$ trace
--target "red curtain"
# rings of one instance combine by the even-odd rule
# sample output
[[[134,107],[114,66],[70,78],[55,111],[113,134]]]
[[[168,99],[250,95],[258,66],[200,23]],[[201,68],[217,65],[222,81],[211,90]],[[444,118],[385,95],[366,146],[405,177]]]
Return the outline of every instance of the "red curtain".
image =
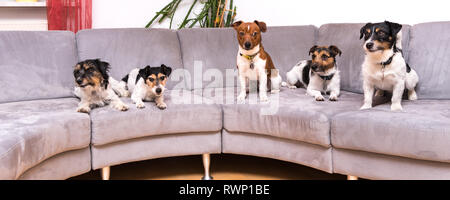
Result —
[[[47,0],[47,12],[48,26],[48,30],[69,30],[75,32],[75,33],[79,30],[86,29],[90,29],[92,26],[92,0]]]

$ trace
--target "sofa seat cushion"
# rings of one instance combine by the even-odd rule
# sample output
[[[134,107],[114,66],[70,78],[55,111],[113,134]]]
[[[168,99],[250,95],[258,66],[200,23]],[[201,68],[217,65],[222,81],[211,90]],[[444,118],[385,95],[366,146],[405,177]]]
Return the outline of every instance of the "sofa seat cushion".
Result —
[[[122,112],[106,107],[95,109],[91,112],[92,128],[92,145],[98,146],[120,141],[143,137],[167,134],[210,132],[216,132],[222,130],[222,111],[219,105],[205,105],[193,102],[200,97],[194,97],[191,91],[181,90],[169,90],[165,92],[165,102],[168,106],[164,111],[157,108],[154,102],[145,102],[145,109],[137,109],[130,98],[122,98],[123,102],[129,105],[130,109],[126,112]]]
[[[63,99],[40,100],[0,104],[0,179],[13,179],[17,178],[28,169],[57,154],[68,151],[88,147],[90,142],[90,121],[88,115],[76,112],[78,100],[74,98],[61,98]]]
[[[257,93],[249,93],[246,104],[238,104],[233,102],[231,98],[236,99],[237,90],[234,97],[225,94],[229,94],[231,89],[227,88],[224,93],[226,99],[220,102],[223,103],[224,117],[224,128],[230,132],[237,132],[252,133],[272,136],[280,138],[289,139],[330,147],[330,117],[336,114],[343,112],[358,110],[362,103],[363,98],[362,95],[348,92],[342,92],[338,102],[332,102],[328,100],[321,102],[317,102],[311,96],[307,96],[305,89],[291,89],[283,88],[279,94],[269,94],[270,103],[258,103]],[[208,92],[203,92],[215,101],[219,99],[214,97]]]
[[[418,101],[403,101],[403,111],[397,112],[390,111],[390,105],[388,104],[377,106],[369,110],[351,112],[337,115],[333,118],[331,131],[332,139],[332,145],[337,148],[349,149],[391,155],[400,156],[417,159],[446,162],[450,162],[450,101],[424,100]]]

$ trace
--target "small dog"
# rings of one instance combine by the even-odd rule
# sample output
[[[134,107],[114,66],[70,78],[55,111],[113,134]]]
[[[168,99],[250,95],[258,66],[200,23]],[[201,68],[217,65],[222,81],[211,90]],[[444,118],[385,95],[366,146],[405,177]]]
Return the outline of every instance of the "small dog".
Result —
[[[364,94],[364,104],[360,109],[368,109],[372,107],[372,100],[375,89],[377,90],[375,95],[380,96],[384,95],[384,91],[392,92],[391,107],[391,111],[402,110],[401,101],[405,87],[408,91],[408,100],[416,100],[417,96],[415,88],[419,80],[417,73],[406,63],[403,57],[401,39],[402,36],[401,31],[402,25],[386,21],[385,22],[373,24],[368,22],[360,31],[360,39],[364,38],[365,41],[363,47],[366,53],[365,59],[362,65],[363,86]]]
[[[312,55],[312,60],[305,60],[301,61],[297,64],[286,74],[287,78],[287,82],[283,82],[283,86],[286,86],[292,89],[303,86],[307,89],[307,94],[314,97],[316,101],[324,101],[323,93],[330,92],[329,101],[337,101],[340,93],[340,80],[339,71],[336,66],[336,56],[342,54],[341,50],[337,47],[332,45],[328,47],[326,46],[319,46],[315,45],[310,50],[308,55]]]
[[[255,21],[250,23],[245,23],[239,20],[231,25],[236,30],[239,46],[239,50],[237,56],[237,66],[239,74],[239,79],[241,87],[240,93],[236,99],[240,102],[245,100],[247,91],[246,86],[250,80],[255,80],[259,81],[259,92],[260,102],[269,101],[266,93],[267,89],[273,93],[279,92],[281,84],[281,77],[274,65],[270,56],[264,49],[261,43],[261,32],[266,32],[267,28],[264,22]]]
[[[131,94],[131,98],[134,104],[135,103],[137,108],[145,108],[143,101],[155,101],[156,105],[159,109],[164,109],[168,106],[164,102],[164,98],[163,94],[165,90],[165,86],[168,79],[172,71],[171,67],[167,67],[167,66],[163,64],[159,67],[153,67],[147,66],[142,69],[137,68],[130,71],[130,73],[123,78],[121,82],[117,85],[116,90],[128,90]]]
[[[89,113],[93,108],[105,106],[107,104],[111,103],[111,106],[116,109],[122,111],[128,110],[128,106],[124,104],[112,89],[111,85],[109,82],[111,78],[110,78],[108,74],[109,68],[109,63],[101,61],[98,58],[93,60],[86,60],[78,63],[75,67],[73,72],[75,80],[76,86],[74,90],[74,94],[81,99],[77,109],[77,112]]]

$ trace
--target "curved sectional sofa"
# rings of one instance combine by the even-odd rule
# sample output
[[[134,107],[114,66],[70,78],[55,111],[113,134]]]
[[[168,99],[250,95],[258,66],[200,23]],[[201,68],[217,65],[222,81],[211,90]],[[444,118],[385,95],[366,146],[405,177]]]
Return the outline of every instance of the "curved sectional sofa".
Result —
[[[317,102],[306,96],[304,89],[291,90],[284,87],[278,95],[269,95],[270,104],[255,103],[237,104],[236,57],[238,46],[233,29],[185,29],[178,31],[163,29],[104,29],[84,30],[75,34],[63,31],[37,32],[1,31],[0,37],[0,179],[64,179],[101,168],[104,180],[109,178],[109,166],[136,161],[164,157],[190,155],[204,155],[205,179],[209,178],[209,155],[223,153],[250,155],[278,159],[312,167],[330,173],[336,173],[372,179],[450,179],[450,79],[448,75],[450,64],[450,22],[435,22],[403,27],[403,49],[407,61],[419,73],[418,101],[403,101],[403,112],[390,112],[388,99],[378,99],[375,108],[359,112],[363,100],[360,67],[364,57],[358,31],[364,24],[327,24],[318,28],[312,26],[271,27],[262,35],[264,45],[284,79],[287,71],[301,59],[308,59],[308,49],[315,44],[337,45],[344,54],[336,59],[341,75],[342,93],[338,102]],[[160,110],[151,103],[142,110],[137,110],[128,97],[123,99],[131,108],[125,113],[107,107],[94,109],[90,115],[75,112],[78,102],[71,93],[73,86],[73,66],[79,61],[98,57],[111,64],[111,76],[119,79],[131,69],[148,65],[166,64],[174,69],[166,96],[167,110]],[[269,108],[269,115],[261,112]]]

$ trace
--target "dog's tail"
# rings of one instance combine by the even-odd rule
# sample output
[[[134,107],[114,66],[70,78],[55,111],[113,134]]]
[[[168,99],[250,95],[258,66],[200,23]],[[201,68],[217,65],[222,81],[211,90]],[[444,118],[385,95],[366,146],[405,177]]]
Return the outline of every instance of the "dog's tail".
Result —
[[[281,83],[282,87],[288,87],[288,86],[287,82],[284,81]]]

